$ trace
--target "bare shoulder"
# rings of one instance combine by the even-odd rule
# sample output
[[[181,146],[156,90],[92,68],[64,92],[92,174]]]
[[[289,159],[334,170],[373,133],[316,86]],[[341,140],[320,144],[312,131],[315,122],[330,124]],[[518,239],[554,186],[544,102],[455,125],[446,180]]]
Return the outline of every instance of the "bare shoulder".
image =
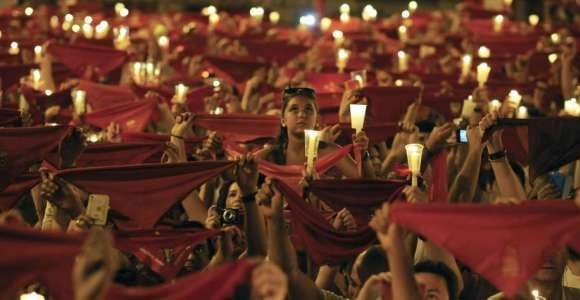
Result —
[[[272,160],[272,156],[273,148],[271,147],[265,147],[260,150],[254,153],[255,157],[261,160],[273,161]]]

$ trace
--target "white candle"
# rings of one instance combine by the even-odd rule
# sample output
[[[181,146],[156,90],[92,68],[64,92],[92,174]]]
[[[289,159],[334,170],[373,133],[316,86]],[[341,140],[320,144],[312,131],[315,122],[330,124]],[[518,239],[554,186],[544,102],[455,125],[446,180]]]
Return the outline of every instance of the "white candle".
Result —
[[[519,107],[520,104],[522,99],[522,96],[517,90],[513,89],[515,90],[511,90],[508,95],[508,101],[510,101],[514,106],[515,107]]]
[[[50,27],[54,30],[56,30],[59,26],[60,24],[58,16],[51,16],[49,23],[50,23]]]
[[[404,43],[408,41],[407,28],[405,25],[400,25],[398,28],[398,32],[399,40]]]
[[[489,112],[499,112],[499,111],[501,107],[501,103],[498,99],[494,99],[489,102]]]
[[[123,8],[119,11],[118,17],[119,16],[123,18],[126,18],[129,14],[129,10],[125,7]]]
[[[538,24],[540,19],[538,15],[534,14],[530,15],[529,14],[528,20],[529,24],[533,27],[536,27]]]
[[[119,27],[114,29],[115,38],[114,41],[115,48],[119,50],[125,50],[129,47],[130,43],[130,34],[129,27],[125,26],[121,26]]]
[[[349,4],[345,3],[344,3],[340,6],[339,11],[342,14],[349,14],[350,12],[350,8]]]
[[[477,80],[480,87],[483,87],[487,81],[491,70],[491,67],[486,63],[480,63],[477,67]]]
[[[126,6],[122,3],[119,2],[115,4],[114,9],[116,14],[119,15],[124,8],[125,10]]]
[[[520,106],[517,111],[516,117],[519,119],[527,119],[528,117],[528,111],[526,107],[524,106]]]
[[[202,11],[202,15],[207,16],[214,15],[212,14],[217,14],[217,8],[215,6],[211,5],[208,6],[203,8]]]
[[[159,37],[157,42],[159,47],[163,50],[167,50],[169,48],[169,44],[170,42],[168,37],[164,35]]]
[[[570,99],[565,101],[564,105],[564,109],[567,114],[571,116],[580,116],[580,104],[578,103],[576,98],[572,98]]]
[[[405,147],[407,156],[408,164],[410,170],[412,174],[412,186],[418,186],[417,181],[417,177],[420,173],[421,165],[422,152],[424,147],[420,144],[407,144]]]
[[[271,11],[269,15],[269,19],[272,24],[277,24],[279,22],[280,18],[280,13],[276,11]]]
[[[402,50],[401,50],[397,52],[398,60],[398,71],[402,73],[408,71],[408,55]]]
[[[109,23],[107,21],[103,20],[95,27],[95,37],[98,39],[102,39],[106,38],[110,29]]]
[[[305,130],[305,150],[307,161],[307,167],[306,171],[308,175],[312,175],[314,171],[314,161],[317,156],[319,142],[320,136],[320,131],[312,130]]]
[[[34,61],[36,62],[34,63],[41,63],[42,61],[43,56],[42,55],[43,51],[43,47],[39,45],[36,45],[34,48],[35,57]]]
[[[10,43],[10,47],[8,51],[10,55],[18,55],[20,52],[19,46],[17,42],[14,41]]]
[[[218,22],[219,22],[220,18],[220,16],[216,13],[217,14],[213,14],[209,15],[209,24],[211,28],[215,27]]]
[[[473,113],[475,109],[476,106],[471,95],[468,98],[463,101],[463,104],[461,116],[465,118],[469,118]]]
[[[344,40],[344,35],[342,31],[338,30],[334,30],[332,33],[333,38],[336,46],[340,46],[343,44]]]
[[[496,15],[493,20],[493,31],[497,33],[501,32],[502,30],[504,20],[504,16],[502,15]]]
[[[189,87],[181,83],[180,83],[175,86],[175,92],[176,100],[181,103],[183,103],[185,100],[187,92],[188,94]]]
[[[558,54],[554,53],[552,53],[548,55],[548,59],[551,64],[553,64],[557,61],[558,57]]]
[[[355,129],[357,135],[363,129],[367,105],[361,104],[350,104],[351,127],[351,128]]]
[[[320,29],[323,33],[324,32],[328,31],[332,23],[332,20],[329,18],[325,17],[321,19],[320,24]]]
[[[32,85],[33,89],[38,90],[40,89],[41,85],[41,79],[42,81],[41,73],[40,69],[38,69],[34,68],[36,69],[31,69],[30,74],[30,76],[32,80]]]
[[[79,24],[75,24],[73,25],[72,25],[71,29],[73,32],[74,33],[79,33],[81,30],[81,26]]]
[[[408,8],[411,13],[413,13],[417,10],[418,6],[418,3],[415,1],[410,1],[408,5]]]
[[[21,294],[19,299],[22,300],[44,300],[45,298],[44,296],[35,292],[31,292],[29,293]]]
[[[84,37],[88,39],[92,39],[94,34],[94,29],[92,25],[86,23],[82,25],[82,29]]]
[[[363,9],[362,14],[362,18],[363,20],[368,22],[371,21],[375,21],[377,17],[378,12],[377,11],[372,5],[368,4]]]
[[[550,36],[551,42],[554,44],[559,44],[560,42],[560,35],[557,33],[552,33]]]
[[[143,84],[142,75],[143,70],[143,66],[141,62],[134,62],[132,66],[132,74],[133,80],[136,84],[141,85]]]
[[[341,13],[339,18],[342,24],[343,23],[348,23],[350,20],[350,15],[347,13]]]
[[[264,8],[262,7],[252,7],[250,10],[250,15],[252,18],[254,20],[259,23],[261,23],[263,19],[264,13]]]
[[[461,76],[463,77],[467,77],[469,74],[471,69],[472,61],[472,56],[468,54],[464,54],[466,55],[463,55],[462,60]]]
[[[478,50],[478,57],[481,58],[486,59],[490,57],[491,56],[491,52],[490,49],[485,46],[480,46]]]
[[[357,86],[362,89],[365,85],[366,81],[366,70],[361,70],[359,71],[351,72],[351,80],[355,80],[357,82]]]
[[[77,90],[73,92],[73,104],[75,111],[77,115],[83,115],[86,111],[86,91],[82,90]]]
[[[395,86],[399,87],[403,86],[404,82],[402,81],[404,80],[399,79],[395,80]]]
[[[24,11],[25,15],[28,16],[32,16],[33,12],[34,14],[34,9],[31,7],[26,7]]]
[[[411,12],[410,14],[409,10],[403,10],[401,13],[402,20],[402,24],[408,27],[412,25],[412,20],[410,18]]]
[[[337,53],[337,60],[336,65],[339,70],[339,73],[343,73],[350,55],[350,51],[346,50],[347,49],[340,48]]]

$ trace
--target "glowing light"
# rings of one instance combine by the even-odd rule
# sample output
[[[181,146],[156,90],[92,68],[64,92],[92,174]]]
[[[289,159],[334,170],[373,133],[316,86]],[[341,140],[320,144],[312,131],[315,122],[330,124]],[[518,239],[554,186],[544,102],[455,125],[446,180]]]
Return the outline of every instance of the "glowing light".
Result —
[[[310,27],[314,26],[316,23],[316,18],[314,15],[310,14],[302,16],[301,16],[299,21],[301,25],[305,26]]]
[[[276,24],[279,22],[280,17],[280,13],[276,11],[272,11],[269,15],[269,19],[271,23]]]
[[[31,7],[26,7],[24,11],[25,15],[28,16],[32,16],[33,12],[34,14],[34,9]]]
[[[350,8],[349,4],[345,3],[344,3],[340,6],[339,10],[341,14],[349,14],[350,12]]]
[[[418,3],[415,1],[410,1],[408,5],[409,11],[414,12],[416,11],[418,7]]]
[[[77,24],[74,24],[71,29],[72,29],[73,32],[76,33],[80,32],[81,28],[81,26]]]
[[[321,31],[326,32],[330,27],[332,23],[332,20],[329,18],[325,17],[321,19],[320,23],[320,27]]]

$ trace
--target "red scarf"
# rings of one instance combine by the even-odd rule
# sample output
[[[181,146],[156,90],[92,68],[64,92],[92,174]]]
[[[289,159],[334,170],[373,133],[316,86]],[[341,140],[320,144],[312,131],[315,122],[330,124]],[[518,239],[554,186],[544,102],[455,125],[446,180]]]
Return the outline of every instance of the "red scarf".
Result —
[[[142,132],[150,121],[157,108],[157,101],[153,99],[149,100],[144,100],[133,102],[122,103],[89,113],[84,116],[85,123],[104,129],[112,122],[118,123],[122,132]]]
[[[329,73],[305,73],[305,81],[313,88],[319,93],[334,93],[343,91],[343,86],[344,82],[350,79],[349,74]]]
[[[300,191],[299,184],[300,180],[304,177],[305,167],[304,165],[279,165],[265,160],[261,160],[258,167],[260,172],[265,175],[283,182],[294,190],[297,194],[301,195],[303,191]],[[338,149],[333,152],[326,155],[317,160],[314,167],[317,174],[322,174],[326,172],[351,151],[354,146],[350,145]]]
[[[196,116],[194,120],[194,125],[224,134],[224,137],[230,141],[239,142],[246,142],[261,138],[273,138],[279,136],[280,126],[280,120],[278,116],[259,115],[253,114],[240,113],[236,114],[230,114],[216,115],[204,114]]]
[[[455,205],[439,203],[421,204],[396,203],[391,206],[390,220],[412,230],[451,252],[459,260],[480,274],[509,296],[515,295],[521,287],[540,267],[543,263],[576,238],[580,222],[580,211],[573,202],[554,200],[529,202],[519,205],[497,205],[463,204]]]
[[[254,72],[261,68],[265,68],[267,65],[252,59],[242,58],[231,58],[212,56],[206,56],[206,61],[212,71],[216,73],[219,77],[223,78],[231,84],[239,85],[244,83],[253,76]]]
[[[408,106],[418,98],[420,94],[420,89],[416,87],[366,87],[361,90],[361,94],[368,99],[369,106],[367,118],[371,121],[377,123],[398,122],[405,113]]]
[[[20,112],[17,110],[0,108],[0,127],[19,127],[21,124]]]
[[[80,80],[78,87],[80,89],[86,91],[86,100],[93,110],[99,110],[122,103],[131,102],[135,101],[137,97],[130,88],[124,86],[100,84],[84,80]]]
[[[118,143],[89,144],[75,161],[75,167],[80,168],[104,166],[111,166],[150,163],[159,163],[165,147],[165,143],[157,143]],[[46,159],[53,165],[58,165],[57,160],[56,153],[52,153],[51,157]]]
[[[365,122],[363,130],[368,137],[370,146],[386,141],[387,139],[397,134],[400,130],[398,123],[391,122],[385,123],[379,123]],[[352,137],[355,133],[355,130],[351,128],[351,124],[347,123],[340,123],[341,134],[337,140],[337,144],[343,145],[352,143]]]
[[[89,193],[104,194],[110,196],[110,214],[113,218],[115,224],[121,229],[152,228],[167,211],[178,201],[182,199],[190,192],[211,178],[231,167],[235,163],[227,161],[207,161],[203,162],[197,162],[173,164],[154,164],[90,168],[62,170],[56,173],[60,177]]]
[[[210,238],[214,237],[220,234],[220,230],[190,229],[164,229],[154,230],[150,229],[148,230],[142,230],[119,232],[115,232],[115,247],[122,251],[130,253],[134,255],[144,264],[148,266],[154,271],[159,274],[166,280],[174,279],[177,274],[183,267],[189,255],[194,247]],[[168,250],[170,251],[167,257],[165,253]]]
[[[317,265],[328,264],[338,264],[348,260],[357,255],[371,245],[375,239],[375,234],[368,226],[360,227],[354,232],[342,232],[336,231],[318,209],[306,203],[302,197],[292,187],[281,181],[277,181],[276,184],[280,191],[284,196],[291,210],[292,234],[296,234],[302,243],[309,255]]]
[[[105,76],[114,70],[122,66],[127,61],[128,57],[126,52],[104,47],[90,46],[77,46],[54,43],[50,43],[47,48],[46,51],[78,75],[82,77],[85,73],[87,66],[91,66],[95,68],[94,71],[101,76]]]
[[[0,211],[5,211],[15,207],[20,199],[24,194],[29,192],[34,186],[40,182],[40,178],[39,174],[25,174],[27,175],[22,175],[16,178],[2,191],[0,191]]]
[[[126,143],[146,143],[161,142],[165,143],[170,141],[170,136],[161,134],[145,132],[137,133],[125,132],[127,133],[121,133],[122,140]],[[200,146],[206,138],[196,137],[192,138],[185,138],[184,140],[186,148],[187,153],[193,153],[194,149]]]
[[[388,201],[392,201],[398,198],[403,188],[407,183],[404,181],[394,181],[362,179],[330,180],[324,179],[315,181],[310,185],[309,190],[333,209],[333,210],[338,211],[344,208],[348,209],[356,220],[359,227],[363,227],[367,226],[371,215],[374,214],[375,209],[380,208],[383,202]]]
[[[188,107],[190,112],[198,114],[203,114],[205,111],[205,104],[204,99],[212,95],[213,93],[213,86],[203,86],[205,87],[200,87],[193,90],[187,94],[186,106]]]
[[[74,258],[80,253],[82,245],[82,236],[57,233],[36,231],[26,228],[16,228],[0,226],[0,250],[2,254],[0,258],[0,294],[7,299],[18,299],[20,291],[30,284],[36,282],[40,283],[54,299],[73,299],[72,270],[74,263]]]
[[[68,126],[48,126],[46,127],[1,128],[0,129],[0,160],[5,160],[5,167],[0,162],[0,190],[3,190],[13,178],[15,178],[35,163],[39,162],[52,150],[59,145],[60,141],[69,133],[70,129]]]
[[[242,40],[243,46],[247,48],[248,52],[253,56],[260,57],[269,62],[275,62],[281,65],[286,65],[291,60],[309,49],[300,45],[294,45],[290,44],[285,41],[269,41],[252,39]]]
[[[431,169],[431,184],[429,192],[429,202],[448,202],[448,185],[447,162],[447,151],[443,150],[434,157],[432,159],[430,163]]]
[[[149,287],[127,287],[118,285],[114,285],[110,290],[109,294],[105,297],[106,299],[133,300],[163,299],[180,300],[194,299],[215,300],[229,299],[234,296],[237,287],[244,284],[249,285],[251,278],[251,273],[256,264],[248,260],[240,260],[231,263],[227,263],[206,271],[193,274],[180,278],[172,282],[157,286]]]
[[[38,65],[34,64],[28,64],[26,65],[20,64],[18,65],[4,65],[0,66],[0,77],[2,84],[2,90],[6,91],[20,82],[20,78],[29,75],[32,68],[38,68]]]

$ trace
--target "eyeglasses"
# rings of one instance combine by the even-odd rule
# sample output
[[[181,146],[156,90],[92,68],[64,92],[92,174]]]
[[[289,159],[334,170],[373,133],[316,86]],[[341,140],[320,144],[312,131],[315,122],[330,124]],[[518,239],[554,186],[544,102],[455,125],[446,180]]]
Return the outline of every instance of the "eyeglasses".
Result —
[[[286,99],[290,97],[298,96],[302,96],[310,98],[315,99],[316,94],[314,89],[309,88],[305,87],[288,87],[284,89],[283,94],[283,99]]]

